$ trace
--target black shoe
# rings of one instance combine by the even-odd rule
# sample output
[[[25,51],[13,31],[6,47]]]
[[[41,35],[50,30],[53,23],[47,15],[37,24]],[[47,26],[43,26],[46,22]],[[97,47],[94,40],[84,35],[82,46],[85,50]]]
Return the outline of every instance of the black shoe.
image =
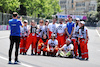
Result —
[[[34,54],[37,55],[37,53]]]
[[[21,52],[20,54],[22,54]]]
[[[33,53],[30,55],[35,55]]]
[[[17,61],[14,62],[14,64],[16,64],[21,63],[21,62],[17,60]]]
[[[88,61],[88,58],[84,59]]]
[[[11,60],[10,62],[9,60],[8,64],[12,64]]]
[[[23,53],[23,55],[28,55],[25,53],[27,52]]]
[[[85,60],[85,58],[81,58],[78,60]]]
[[[45,53],[46,52],[43,52],[43,56],[46,56]]]
[[[50,54],[51,53],[47,52],[47,56],[50,56]]]

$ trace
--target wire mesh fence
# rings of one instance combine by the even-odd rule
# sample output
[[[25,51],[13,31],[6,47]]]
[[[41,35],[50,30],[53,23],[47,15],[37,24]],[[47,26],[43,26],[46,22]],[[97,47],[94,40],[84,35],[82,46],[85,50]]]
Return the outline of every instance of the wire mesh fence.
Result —
[[[9,19],[12,19],[12,14],[2,13],[0,11],[0,25],[8,25],[9,23],[8,24]],[[40,18],[36,18],[28,16],[18,16],[23,18],[21,19],[24,20],[28,20],[28,22],[31,22],[31,20],[36,20],[34,21],[38,23],[37,24],[40,22],[38,21],[42,19],[43,21],[44,19],[44,23],[46,19]],[[48,20],[51,22],[52,22],[52,20]]]

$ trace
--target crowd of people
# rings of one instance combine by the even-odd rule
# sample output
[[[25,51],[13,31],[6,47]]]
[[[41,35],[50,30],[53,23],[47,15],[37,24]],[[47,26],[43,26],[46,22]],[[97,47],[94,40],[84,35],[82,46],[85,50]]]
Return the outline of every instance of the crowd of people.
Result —
[[[87,45],[88,41],[88,32],[84,25],[85,25],[85,22],[84,21],[80,21],[80,19],[78,18],[76,18],[75,23],[73,20],[71,16],[70,15],[67,19],[66,18],[64,23],[64,19],[59,19],[59,23],[56,23],[58,19],[54,16],[52,20],[52,23],[49,23],[49,20],[46,20],[45,22],[42,20],[39,21],[39,24],[33,20],[30,22],[29,22],[26,20],[23,21],[20,27],[20,54],[25,55],[27,55],[27,52],[30,46],[31,46],[31,55],[40,55],[56,57],[57,56],[62,57],[66,57],[73,58],[73,57],[80,60],[88,60],[89,58],[88,53],[88,49]],[[10,53],[9,56],[9,61],[11,61],[11,55]],[[10,35],[10,36],[10,40],[11,38],[14,39],[11,36],[15,36],[14,35]],[[9,51],[9,53],[11,52],[11,48]],[[16,60],[14,61],[17,61],[17,56],[16,56]],[[13,20],[10,20],[9,23],[10,25],[10,22]],[[15,16],[16,12],[15,14],[12,15]],[[17,20],[18,22],[20,21],[18,20]],[[15,53],[17,54],[19,52]],[[29,23],[30,25],[27,24]]]

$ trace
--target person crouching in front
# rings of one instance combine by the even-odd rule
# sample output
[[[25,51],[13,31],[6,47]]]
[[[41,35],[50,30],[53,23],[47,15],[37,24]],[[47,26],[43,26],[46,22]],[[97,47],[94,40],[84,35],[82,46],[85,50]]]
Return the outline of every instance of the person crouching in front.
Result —
[[[58,41],[59,40],[55,39],[55,34],[53,34],[51,35],[51,39],[49,39],[47,46],[47,54],[54,57],[55,55],[56,57],[56,53],[58,52]]]
[[[72,43],[71,45],[71,41],[68,37],[68,39],[66,39],[66,43],[63,47],[59,48],[59,51],[58,52],[61,57],[66,57],[73,58],[74,52],[73,53],[74,47]]]
[[[44,57],[46,55],[46,51],[48,40],[48,38],[46,34],[43,34],[42,38],[38,41],[38,47],[37,52],[39,56],[41,53],[42,50],[43,52]]]

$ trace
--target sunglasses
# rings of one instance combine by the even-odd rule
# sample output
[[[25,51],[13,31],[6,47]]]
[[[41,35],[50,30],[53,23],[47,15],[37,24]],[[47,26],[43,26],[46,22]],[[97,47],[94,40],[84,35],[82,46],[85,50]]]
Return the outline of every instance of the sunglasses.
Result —
[[[44,22],[39,22],[42,23]]]
[[[28,22],[23,22],[26,23]]]

